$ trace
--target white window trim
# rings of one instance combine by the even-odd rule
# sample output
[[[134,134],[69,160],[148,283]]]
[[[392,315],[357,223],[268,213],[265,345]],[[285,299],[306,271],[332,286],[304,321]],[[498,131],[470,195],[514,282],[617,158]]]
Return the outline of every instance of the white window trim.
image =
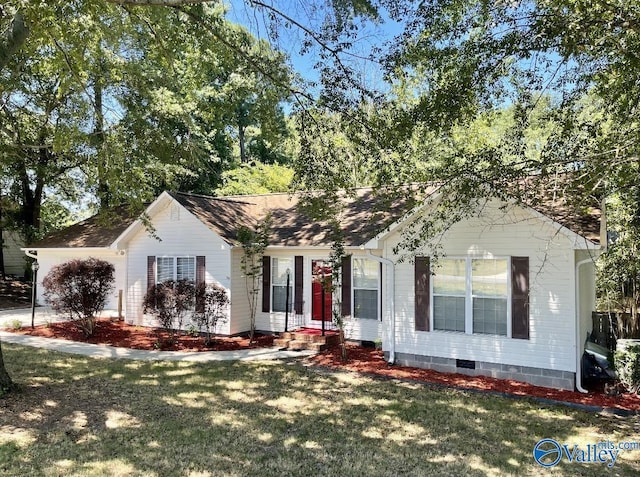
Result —
[[[177,281],[177,262],[179,258],[193,259],[194,265],[194,275],[193,280],[195,283],[197,272],[197,260],[196,256],[186,255],[164,255],[160,256],[156,256],[155,277],[157,284],[161,283],[158,277],[159,269],[158,262],[158,258],[165,259],[171,258],[173,263],[172,277],[171,280]]]
[[[381,290],[381,265],[379,262],[369,259],[365,256],[360,257],[358,256],[352,256],[351,261],[351,291],[350,289],[351,297],[351,317],[355,319],[373,321],[381,321],[382,317],[381,308],[382,308],[380,288]],[[377,303],[377,318],[355,318],[355,292],[356,288],[359,290],[375,290],[377,293],[376,303]],[[366,287],[356,287],[354,277],[354,265],[356,259],[365,260],[369,261],[377,265],[377,284],[376,288]]]
[[[434,296],[433,289],[435,280],[431,278],[429,287],[430,299],[430,329],[437,333],[451,333],[461,335],[482,336],[494,338],[512,338],[512,290],[511,267],[511,256],[495,256],[491,257],[470,255],[468,256],[449,256],[443,257],[443,259],[460,260],[465,260],[465,331],[440,330],[435,328],[434,303]],[[473,304],[472,283],[472,269],[471,264],[472,260],[507,260],[507,332],[506,336],[494,334],[473,333]],[[459,296],[457,295],[439,295],[438,296]]]
[[[273,261],[280,259],[291,259],[292,266],[290,269],[290,280],[291,296],[290,294],[291,307],[289,310],[289,314],[293,314],[295,306],[295,257],[275,257],[271,256],[270,273],[271,273],[270,282],[270,313],[282,314],[286,314],[286,311],[277,311],[273,309],[274,303],[274,286],[280,286],[286,288],[286,283],[283,285],[277,285],[273,283],[273,274],[274,270]]]

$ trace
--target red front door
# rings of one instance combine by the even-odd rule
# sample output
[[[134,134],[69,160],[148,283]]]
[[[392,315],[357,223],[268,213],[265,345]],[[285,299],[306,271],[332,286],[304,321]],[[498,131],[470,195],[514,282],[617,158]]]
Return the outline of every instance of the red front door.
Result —
[[[323,283],[330,283],[331,279],[331,265],[321,260],[312,260],[312,319],[318,321],[322,321],[324,312],[324,321],[332,321],[332,295],[330,290],[325,289],[323,293]],[[324,311],[323,308],[323,295],[324,293]]]

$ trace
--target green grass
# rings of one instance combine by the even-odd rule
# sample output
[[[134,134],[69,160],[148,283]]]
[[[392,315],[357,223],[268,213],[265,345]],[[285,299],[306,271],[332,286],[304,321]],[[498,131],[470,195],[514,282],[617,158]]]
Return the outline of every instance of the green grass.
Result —
[[[69,476],[92,475],[119,476],[247,476],[296,476],[494,475],[498,474],[537,475],[546,473],[532,459],[532,447],[541,438],[553,438],[562,443],[579,444],[640,440],[640,420],[588,413],[563,407],[545,407],[535,403],[370,379],[347,373],[327,374],[294,362],[241,363],[237,362],[201,364],[166,362],[153,363],[88,358],[5,344],[4,353],[8,368],[21,390],[0,400],[0,476]],[[640,475],[640,451],[622,452],[613,470],[601,464],[572,464],[564,461],[548,473],[558,475]]]

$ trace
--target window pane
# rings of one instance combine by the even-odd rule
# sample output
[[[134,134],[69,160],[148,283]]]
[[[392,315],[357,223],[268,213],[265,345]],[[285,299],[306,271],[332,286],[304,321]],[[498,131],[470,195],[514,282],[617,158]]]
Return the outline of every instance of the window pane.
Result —
[[[156,261],[157,267],[157,283],[161,283],[165,281],[174,279],[174,257],[157,257]]]
[[[181,280],[184,279],[188,280],[195,281],[195,257],[177,257],[177,280]]]
[[[507,299],[479,298],[473,298],[473,333],[490,334],[507,336]]]
[[[434,296],[434,329],[439,330],[456,331],[465,332],[465,297]]]
[[[508,291],[507,272],[508,265],[507,260],[496,260],[474,259],[472,262],[472,295],[478,297],[495,297],[506,298]]]
[[[353,286],[356,288],[378,288],[378,284],[379,264],[376,262],[371,260],[358,258],[353,258]]]
[[[462,259],[443,259],[439,261],[433,280],[433,294],[439,294],[464,296],[466,285],[466,260]]]
[[[374,319],[378,319],[378,290],[370,290],[354,289],[354,318]]]
[[[277,312],[285,312],[286,296],[286,286],[278,286],[273,286],[273,294],[272,311]],[[292,312],[293,308],[293,290],[291,286],[289,288],[289,312]]]
[[[291,275],[290,279],[290,283],[294,282],[293,281],[293,258],[272,258],[272,284],[277,285],[286,285],[287,277],[287,269],[289,269]]]

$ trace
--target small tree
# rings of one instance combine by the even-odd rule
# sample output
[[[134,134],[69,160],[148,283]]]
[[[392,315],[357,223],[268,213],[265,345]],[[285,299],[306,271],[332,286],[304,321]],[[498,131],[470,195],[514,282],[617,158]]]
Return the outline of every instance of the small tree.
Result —
[[[43,281],[45,299],[57,313],[66,314],[87,337],[92,335],[95,329],[95,321],[98,314],[103,310],[108,294],[113,290],[115,267],[109,262],[94,258],[87,259],[75,259],[53,267]]]
[[[346,255],[344,247],[344,235],[337,221],[333,221],[333,242],[330,255],[331,270],[332,270],[330,281],[326,281],[323,284],[326,293],[331,293],[342,288],[342,262]],[[332,314],[333,321],[339,331],[342,360],[346,362],[348,358],[345,336],[345,318],[342,312],[342,302],[339,300],[334,300]]]
[[[269,231],[271,224],[271,217],[269,214],[253,230],[246,227],[241,227],[238,231],[238,239],[241,244],[243,252],[241,259],[241,269],[245,277],[245,281],[249,306],[250,330],[250,342],[253,342],[255,331],[255,323],[258,299],[262,277],[262,260],[265,251],[268,245],[269,235]]]
[[[195,287],[192,281],[184,279],[175,281],[171,279],[158,284],[148,290],[144,299],[144,313],[150,313],[157,319],[161,327],[170,333],[171,337],[171,342],[175,342],[175,335],[176,329],[181,330],[186,316],[194,309],[195,295]]]
[[[216,326],[226,322],[228,317],[227,314],[229,300],[226,289],[214,283],[208,284],[201,283],[196,288],[196,311],[193,316],[193,321],[202,333],[203,329],[205,333],[205,343],[209,346],[212,342],[212,337],[215,333]]]

